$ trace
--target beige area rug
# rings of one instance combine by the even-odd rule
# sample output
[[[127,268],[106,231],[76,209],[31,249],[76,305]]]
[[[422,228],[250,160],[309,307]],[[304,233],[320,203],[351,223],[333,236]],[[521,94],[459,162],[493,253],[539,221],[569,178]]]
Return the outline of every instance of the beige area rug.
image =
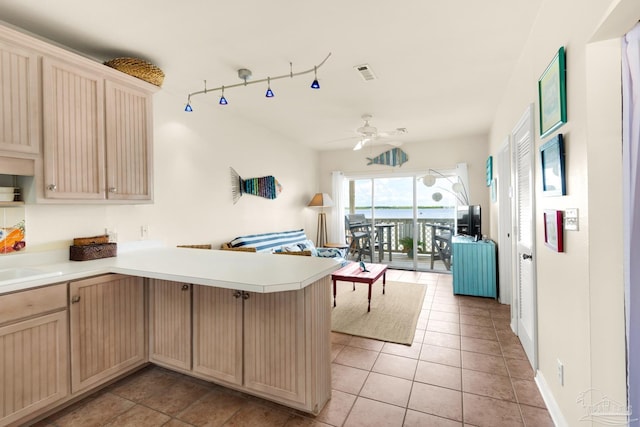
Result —
[[[367,301],[368,285],[363,283],[356,283],[354,292],[352,282],[337,282],[337,292],[336,307],[332,307],[332,331],[390,342],[411,345],[413,340],[418,319],[421,311],[426,290],[426,285],[419,284],[387,281],[385,295],[382,294],[382,280],[380,279],[372,287],[371,311],[367,313]]]

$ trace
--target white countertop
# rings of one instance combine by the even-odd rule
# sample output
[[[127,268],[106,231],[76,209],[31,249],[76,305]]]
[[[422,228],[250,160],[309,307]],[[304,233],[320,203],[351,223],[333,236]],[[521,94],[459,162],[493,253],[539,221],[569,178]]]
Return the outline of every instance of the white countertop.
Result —
[[[65,252],[27,254],[0,257],[0,294],[11,292],[108,273],[115,273],[241,290],[252,292],[265,293],[295,290],[301,289],[340,268],[340,264],[331,259],[325,258],[302,256],[276,255],[267,253],[257,253],[165,247],[146,247],[122,250],[119,244],[117,257],[88,261],[69,261],[62,258]]]

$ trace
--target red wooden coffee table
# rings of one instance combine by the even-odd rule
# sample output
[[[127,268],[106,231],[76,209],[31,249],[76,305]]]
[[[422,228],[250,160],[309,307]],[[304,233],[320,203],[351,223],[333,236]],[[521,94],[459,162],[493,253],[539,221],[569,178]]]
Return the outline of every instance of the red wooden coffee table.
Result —
[[[338,280],[345,281],[349,281],[353,282],[353,288],[355,291],[355,283],[368,283],[368,307],[367,311],[370,312],[370,305],[372,284],[378,280],[382,275],[383,279],[383,294],[385,294],[386,277],[387,265],[370,263],[365,264],[366,269],[370,271],[363,272],[358,262],[354,262],[336,271],[332,274],[334,302],[333,306],[336,307],[336,283]]]

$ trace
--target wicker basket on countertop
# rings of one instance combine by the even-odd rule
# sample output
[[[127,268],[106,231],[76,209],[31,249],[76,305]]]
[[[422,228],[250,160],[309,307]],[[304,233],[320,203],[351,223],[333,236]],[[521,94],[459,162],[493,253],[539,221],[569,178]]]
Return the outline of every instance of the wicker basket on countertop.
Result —
[[[73,243],[70,247],[70,254],[69,259],[73,261],[84,261],[112,257],[117,256],[117,243],[109,243],[108,235],[101,235],[97,236],[73,238]]]
[[[157,86],[161,87],[165,76],[162,70],[156,66],[142,59],[127,57],[119,57],[106,62],[103,64]]]

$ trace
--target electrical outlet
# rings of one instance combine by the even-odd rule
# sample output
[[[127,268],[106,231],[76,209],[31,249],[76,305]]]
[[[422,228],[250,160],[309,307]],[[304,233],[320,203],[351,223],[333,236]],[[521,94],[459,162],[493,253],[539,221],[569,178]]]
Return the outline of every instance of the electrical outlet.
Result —
[[[141,234],[141,239],[144,240],[148,238],[149,236],[149,226],[147,225],[142,225],[140,230]]]
[[[558,359],[557,362],[557,374],[558,380],[561,386],[564,386],[564,367],[562,362]]]
[[[110,243],[116,243],[117,241],[117,230],[115,229],[105,228],[105,234],[108,235],[108,239]]]

